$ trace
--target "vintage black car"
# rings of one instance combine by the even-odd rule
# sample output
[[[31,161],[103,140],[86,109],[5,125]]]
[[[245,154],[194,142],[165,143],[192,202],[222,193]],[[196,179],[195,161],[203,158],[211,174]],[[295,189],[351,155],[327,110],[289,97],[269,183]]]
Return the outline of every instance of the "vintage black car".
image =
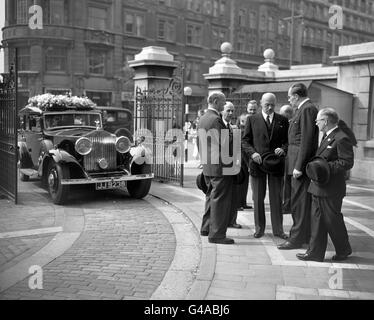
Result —
[[[148,194],[151,184],[151,180],[154,176],[151,171],[150,154],[139,149],[143,146],[134,146],[128,137],[118,136],[103,129],[101,112],[95,109],[94,104],[86,98],[71,97],[63,98],[45,94],[29,100],[29,104],[20,111],[20,136],[18,144],[19,152],[19,166],[21,180],[26,181],[33,175],[38,175],[42,180],[42,184],[47,187],[54,204],[64,204],[68,200],[69,190],[72,185],[94,184],[97,190],[122,188],[126,186],[130,195],[135,198],[142,198]]]

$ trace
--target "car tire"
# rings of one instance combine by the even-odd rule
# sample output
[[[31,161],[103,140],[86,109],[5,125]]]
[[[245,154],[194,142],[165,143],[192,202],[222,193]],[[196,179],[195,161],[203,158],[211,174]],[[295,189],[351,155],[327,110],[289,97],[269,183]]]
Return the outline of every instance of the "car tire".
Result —
[[[48,190],[54,204],[58,204],[59,205],[63,204],[67,201],[69,193],[69,185],[62,185],[61,182],[62,179],[70,179],[70,174],[69,169],[67,166],[52,162],[48,170],[47,177],[47,184]]]
[[[149,192],[151,185],[152,179],[146,179],[142,180],[138,180],[128,181],[127,184],[127,189],[129,193],[132,198],[140,199],[146,196]],[[140,174],[151,173],[151,166],[148,164],[143,164],[139,165],[135,163],[134,162],[131,168],[131,174]]]
[[[20,180],[23,181],[29,181],[29,176],[22,173],[20,173]]]

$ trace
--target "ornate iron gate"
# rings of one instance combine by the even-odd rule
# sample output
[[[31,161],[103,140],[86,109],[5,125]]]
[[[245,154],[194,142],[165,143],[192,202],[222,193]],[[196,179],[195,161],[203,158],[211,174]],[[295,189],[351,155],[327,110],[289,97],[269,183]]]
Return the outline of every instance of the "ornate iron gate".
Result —
[[[17,158],[18,154],[17,149],[17,81],[17,50],[9,48],[8,52],[9,56],[9,73],[2,74],[2,80],[0,83],[0,191],[12,198],[17,204],[17,181],[18,177],[17,172]]]
[[[150,89],[146,90],[136,87],[134,118],[134,122],[135,138],[142,136],[146,138],[144,145],[149,148],[152,152],[153,157],[152,162],[152,169],[156,179],[163,181],[178,182],[183,187],[183,181],[184,167],[183,163],[184,159],[184,141],[183,126],[184,122],[183,97],[183,90],[181,78],[175,77],[170,80],[168,87],[163,89]]]

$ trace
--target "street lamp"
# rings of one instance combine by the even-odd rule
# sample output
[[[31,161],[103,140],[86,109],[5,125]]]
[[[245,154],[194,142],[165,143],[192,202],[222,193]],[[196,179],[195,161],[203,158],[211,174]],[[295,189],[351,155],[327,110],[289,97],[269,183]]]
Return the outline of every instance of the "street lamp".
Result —
[[[189,87],[184,87],[184,96],[186,97],[185,112],[186,116],[189,112],[189,110],[188,97],[192,95],[192,89]],[[185,160],[187,163],[188,159],[188,128],[186,124],[185,126],[186,130],[185,135]],[[184,122],[187,123],[187,121]],[[186,118],[187,120],[187,117]]]
[[[295,7],[295,3],[296,2],[292,1],[291,13],[291,17],[286,17],[281,20],[286,21],[291,20],[290,40],[290,57],[289,64],[291,69],[293,57],[294,37],[294,23],[295,19],[302,19],[304,18],[304,15],[302,14],[294,16]],[[303,19],[302,21],[303,24]]]

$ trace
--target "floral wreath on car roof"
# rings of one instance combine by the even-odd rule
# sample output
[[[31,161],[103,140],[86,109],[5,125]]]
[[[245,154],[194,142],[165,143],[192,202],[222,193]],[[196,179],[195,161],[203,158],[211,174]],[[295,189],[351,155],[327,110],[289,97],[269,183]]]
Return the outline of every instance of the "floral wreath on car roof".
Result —
[[[48,93],[44,94],[38,95],[31,97],[28,101],[28,107],[34,107],[38,108],[42,111],[56,111],[72,109],[75,110],[91,110],[95,108],[96,104],[91,100],[87,97],[82,97],[66,95],[55,95]]]

